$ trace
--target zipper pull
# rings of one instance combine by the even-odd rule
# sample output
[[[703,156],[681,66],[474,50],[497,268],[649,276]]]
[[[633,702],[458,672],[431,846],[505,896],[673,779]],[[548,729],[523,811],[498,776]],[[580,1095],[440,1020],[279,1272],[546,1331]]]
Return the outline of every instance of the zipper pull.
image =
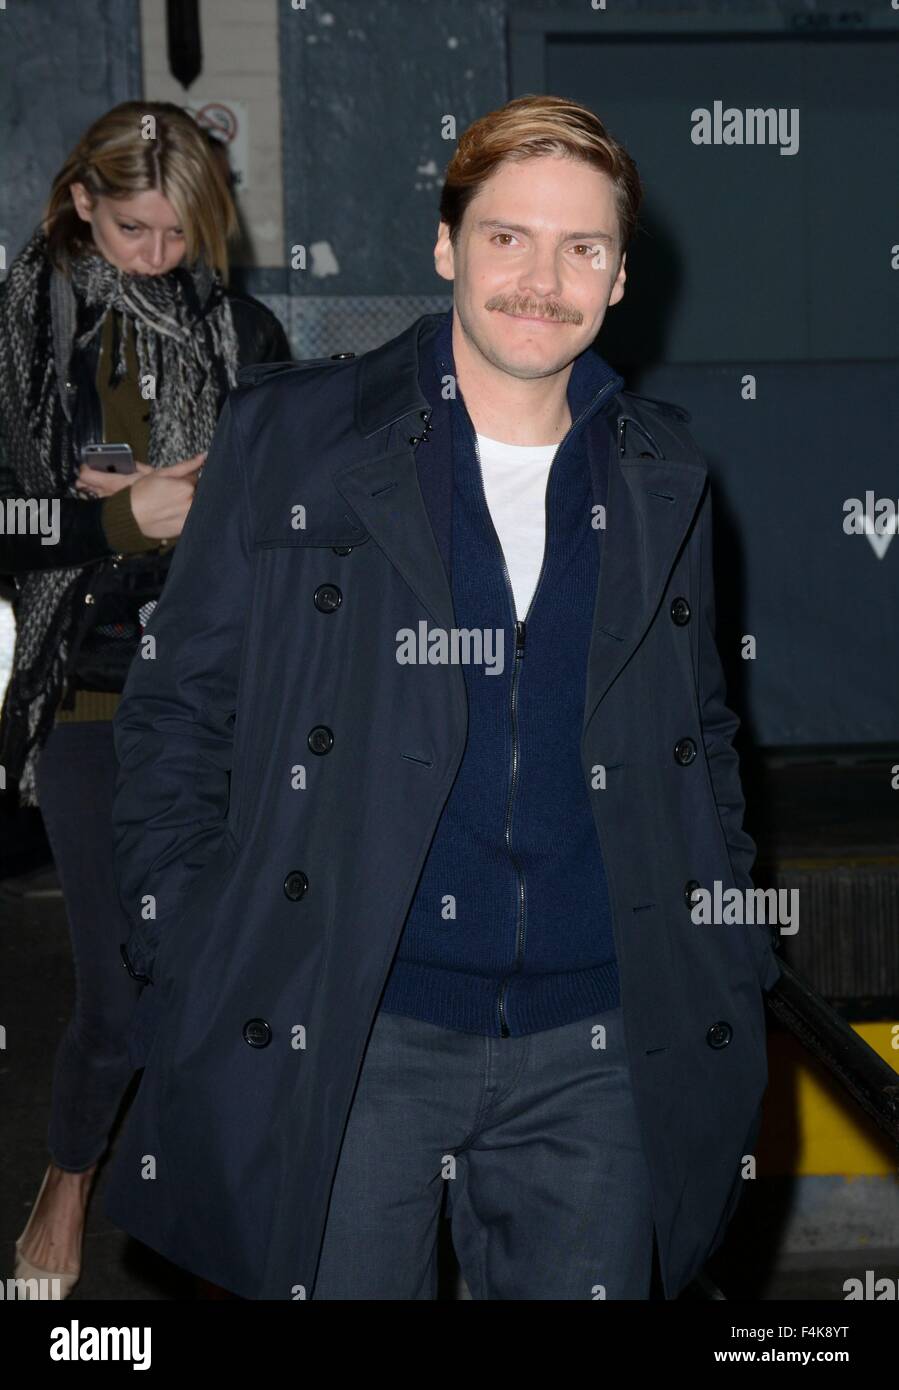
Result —
[[[524,620],[517,620],[515,626],[516,634],[515,655],[516,659],[522,658],[524,654],[525,636],[525,624]]]

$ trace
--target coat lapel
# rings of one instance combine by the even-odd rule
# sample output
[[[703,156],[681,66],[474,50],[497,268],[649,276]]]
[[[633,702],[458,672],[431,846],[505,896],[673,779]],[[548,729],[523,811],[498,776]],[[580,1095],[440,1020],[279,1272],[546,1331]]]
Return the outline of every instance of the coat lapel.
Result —
[[[407,443],[389,452],[344,470],[335,477],[335,484],[372,537],[441,628],[449,630],[456,624],[450,584],[421,491],[413,447]]]
[[[420,389],[419,356],[424,341],[444,322],[444,314],[428,314],[417,320],[402,334],[363,356],[360,362],[355,402],[355,425],[365,440],[396,425],[397,445],[384,451],[381,440],[375,441],[375,456],[341,470],[333,477],[336,487],[440,628],[451,629],[455,623],[450,581],[438,541],[446,541],[451,477],[446,469],[436,478],[427,466],[427,452],[421,461],[426,482],[423,496],[416,449],[410,440],[424,428],[420,412],[434,409]],[[427,443],[416,447],[427,450],[434,448]]]
[[[602,552],[587,670],[584,717],[585,729],[601,700],[635,650],[652,619],[684,537],[698,505],[707,476],[705,466],[685,458],[621,454],[613,441],[609,447],[606,527],[602,537]],[[616,398],[617,422],[614,439],[620,438],[622,420],[633,419],[643,425],[643,412],[620,396]],[[588,448],[598,448],[597,431],[589,429]]]

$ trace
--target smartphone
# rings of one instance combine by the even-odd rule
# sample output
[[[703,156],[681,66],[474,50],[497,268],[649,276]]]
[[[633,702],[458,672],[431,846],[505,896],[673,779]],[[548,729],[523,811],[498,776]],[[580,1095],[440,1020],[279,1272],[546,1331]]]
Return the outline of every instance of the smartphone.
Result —
[[[81,450],[81,462],[99,471],[106,471],[121,474],[130,474],[135,472],[135,464],[131,447],[126,443],[101,443],[84,445]]]

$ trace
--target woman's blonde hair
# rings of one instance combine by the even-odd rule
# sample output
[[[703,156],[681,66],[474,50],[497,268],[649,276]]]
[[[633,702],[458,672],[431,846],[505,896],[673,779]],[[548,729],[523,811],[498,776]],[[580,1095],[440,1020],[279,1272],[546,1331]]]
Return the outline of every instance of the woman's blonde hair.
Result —
[[[462,133],[455,153],[448,166],[440,200],[440,218],[449,226],[451,242],[455,243],[465,210],[483,183],[505,162],[546,155],[562,155],[578,159],[607,174],[613,184],[619,221],[619,254],[624,252],[636,228],[643,191],[635,163],[623,146],[610,136],[602,122],[589,108],[570,100],[550,95],[528,95],[513,100],[475,121]]]
[[[43,217],[51,260],[65,271],[70,257],[93,247],[90,225],[78,217],[68,185],[82,181],[92,198],[98,195],[126,199],[148,190],[156,190],[172,204],[185,235],[185,264],[191,266],[201,257],[228,282],[228,241],[238,229],[236,210],[221,167],[202,130],[185,110],[172,103],[129,101],[116,106],[95,121],[82,136],[55,177]]]

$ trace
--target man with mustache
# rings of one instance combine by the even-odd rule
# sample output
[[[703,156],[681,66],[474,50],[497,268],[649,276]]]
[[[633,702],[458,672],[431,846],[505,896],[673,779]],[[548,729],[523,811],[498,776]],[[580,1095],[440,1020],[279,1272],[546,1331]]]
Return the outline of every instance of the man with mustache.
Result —
[[[663,1297],[675,1298],[720,1241],[741,1192],[741,1167],[755,1140],[767,1074],[762,992],[779,972],[764,928],[696,926],[689,912],[697,889],[717,879],[746,888],[755,847],[742,828],[743,801],[714,633],[707,471],[676,407],[635,397],[592,346],[608,308],[621,300],[641,192],[635,164],[590,110],[557,97],[532,96],[490,112],[462,135],[441,196],[435,268],[453,287],[453,306],[360,358],[245,371],[214,444],[153,623],[155,660],[134,665],[116,725],[122,779],[116,809],[121,894],[136,924],[125,955],[152,982],[134,1060],[147,1062],[106,1205],[114,1220],[192,1271],[249,1298],[419,1300],[437,1296],[436,1236],[445,1195],[462,1272],[474,1299],[649,1299],[656,1240]],[[509,659],[500,673],[472,664],[396,661],[397,632],[429,628],[503,632]],[[159,1153],[154,1183],[140,1182],[140,1162]]]

